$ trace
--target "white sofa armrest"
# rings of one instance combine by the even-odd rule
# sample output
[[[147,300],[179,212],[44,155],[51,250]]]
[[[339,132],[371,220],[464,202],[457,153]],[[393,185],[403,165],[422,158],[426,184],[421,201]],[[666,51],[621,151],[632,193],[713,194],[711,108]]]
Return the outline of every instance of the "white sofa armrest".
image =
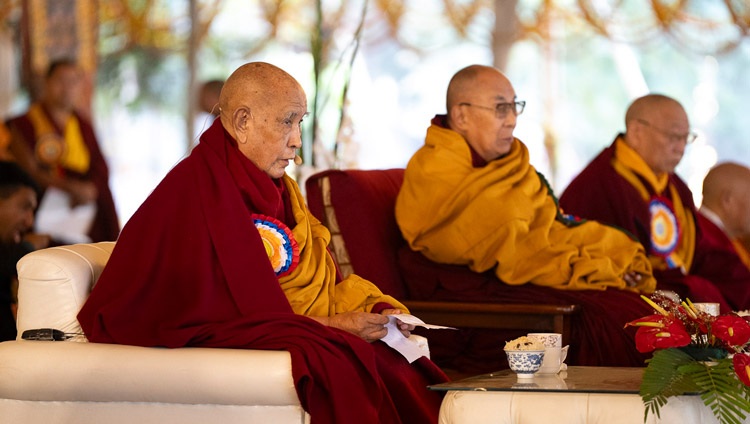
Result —
[[[0,342],[0,399],[73,402],[154,402],[184,404],[249,405],[299,405],[291,375],[291,361],[288,352],[232,349],[194,348],[166,349],[92,343],[29,341]]]
[[[115,242],[100,242],[102,243],[81,244],[48,248],[29,253],[18,262],[17,268],[19,280],[17,329],[19,341],[25,330],[43,328],[54,328],[67,333],[82,333],[76,316],[88,297],[93,286],[98,279],[114,247]]]

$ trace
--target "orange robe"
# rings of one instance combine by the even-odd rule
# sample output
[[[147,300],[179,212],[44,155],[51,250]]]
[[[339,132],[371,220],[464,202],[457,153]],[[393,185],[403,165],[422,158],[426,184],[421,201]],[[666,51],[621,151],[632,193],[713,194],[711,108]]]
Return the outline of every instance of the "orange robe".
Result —
[[[493,269],[498,278],[507,284],[516,285],[528,283],[570,290],[604,290],[609,287],[651,293],[657,284],[651,275],[651,266],[642,246],[623,231],[591,221],[580,223],[562,216],[550,188],[529,162],[528,150],[521,141],[515,140],[509,154],[482,167],[473,167],[468,143],[457,132],[433,123],[428,130],[425,145],[411,158],[405,172],[403,184],[396,203],[396,218],[403,235],[412,249],[421,253],[434,262],[469,266],[476,273]],[[628,272],[637,272],[644,276],[636,288],[629,288],[622,277]]]

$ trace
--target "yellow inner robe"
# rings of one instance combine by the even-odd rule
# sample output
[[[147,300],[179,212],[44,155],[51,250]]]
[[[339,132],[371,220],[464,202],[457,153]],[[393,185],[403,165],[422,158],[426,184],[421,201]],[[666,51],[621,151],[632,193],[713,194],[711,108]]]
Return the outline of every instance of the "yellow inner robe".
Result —
[[[410,159],[396,204],[396,217],[403,235],[412,249],[420,252],[435,262],[464,265],[477,272],[483,272],[494,268],[496,276],[507,284],[518,285],[530,282],[539,285],[572,290],[590,289],[603,290],[608,287],[649,293],[655,290],[656,282],[652,275],[652,269],[643,247],[622,231],[591,221],[575,226],[568,226],[556,219],[559,209],[555,199],[529,162],[528,150],[519,140],[515,140],[509,154],[480,168],[473,168],[468,144],[457,132],[433,125],[428,130],[425,145]],[[624,274],[635,271],[643,276],[636,288],[629,288],[623,278]]]
[[[330,231],[308,211],[303,197],[296,182],[285,175],[283,180],[290,194],[294,218],[297,224],[292,230],[293,236],[298,244],[300,251],[299,265],[289,274],[278,279],[295,313],[310,316],[332,316],[338,313],[353,311],[370,312],[375,304],[381,302],[387,303],[398,309],[408,312],[407,308],[391,296],[383,294],[375,284],[354,274],[336,284],[336,269],[334,261],[327,248],[330,241]]]
[[[54,164],[62,166],[62,167],[82,174],[88,172],[90,165],[90,155],[82,136],[78,119],[72,114],[68,119],[63,130],[63,138],[59,137],[53,125],[49,120],[40,105],[35,103],[30,108],[28,114],[29,119],[34,127],[36,134],[37,140],[42,140],[46,137],[52,137],[61,143],[61,156],[55,159]]]

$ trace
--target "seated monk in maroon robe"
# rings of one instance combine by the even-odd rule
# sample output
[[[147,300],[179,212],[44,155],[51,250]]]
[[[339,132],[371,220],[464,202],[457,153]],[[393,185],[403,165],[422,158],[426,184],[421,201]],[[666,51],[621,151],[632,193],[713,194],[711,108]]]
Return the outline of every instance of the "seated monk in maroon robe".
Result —
[[[411,364],[380,340],[386,333],[387,316],[407,311],[396,299],[382,294],[375,285],[355,275],[339,281],[336,267],[327,249],[331,234],[309,213],[296,183],[284,171],[301,143],[300,124],[307,111],[306,95],[297,81],[281,69],[265,63],[249,63],[236,70],[226,82],[220,96],[220,117],[204,134],[192,153],[169,173],[124,227],[110,260],[78,317],[89,341],[172,348],[185,346],[285,350],[291,354],[293,377],[301,405],[309,412],[313,423],[436,423],[442,396],[425,386],[448,380],[440,370],[424,356]],[[400,323],[399,329],[407,335],[414,327]]]
[[[714,234],[717,245],[716,252],[729,257],[738,256],[746,266],[750,269],[750,254],[743,243],[743,240],[750,238],[750,168],[737,163],[725,162],[713,167],[707,174],[703,182],[703,201],[699,210],[698,219],[705,232]],[[712,260],[723,260],[721,256]]]
[[[718,245],[710,228],[704,228],[697,217],[692,194],[688,187],[673,171],[681,159],[687,144],[696,137],[691,133],[687,115],[680,103],[673,99],[662,95],[650,94],[635,100],[628,109],[625,119],[626,132],[617,136],[613,144],[597,156],[570,184],[560,198],[560,205],[566,213],[619,226],[635,235],[648,250],[657,282],[657,289],[672,290],[694,302],[717,302],[721,304],[722,313],[750,308],[750,274],[737,255],[726,255],[726,248]]]
[[[94,201],[96,205],[96,213],[87,234],[80,234],[94,241],[113,241],[117,239],[120,227],[112,194],[109,185],[109,170],[91,123],[77,112],[75,106],[79,98],[82,79],[81,71],[75,62],[65,59],[51,63],[48,70],[41,99],[31,105],[27,113],[7,121],[12,137],[9,150],[15,159],[37,182],[45,190],[52,187],[62,190],[70,195],[72,207]],[[64,244],[65,239],[56,241]]]

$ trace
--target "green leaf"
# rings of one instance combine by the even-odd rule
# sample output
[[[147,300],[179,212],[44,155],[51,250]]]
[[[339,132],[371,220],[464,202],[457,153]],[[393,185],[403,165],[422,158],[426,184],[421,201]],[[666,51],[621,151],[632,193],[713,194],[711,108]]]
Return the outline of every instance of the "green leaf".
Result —
[[[680,367],[695,362],[691,356],[677,349],[665,349],[656,351],[650,360],[644,374],[640,389],[640,394],[644,402],[645,408],[644,422],[646,421],[650,412],[660,418],[660,408],[667,403],[667,397],[679,395],[686,393],[696,393],[700,390],[686,374],[678,371]]]
[[[647,419],[650,412],[660,418],[660,408],[667,404],[667,397],[699,393],[705,405],[710,408],[721,424],[740,424],[750,412],[750,389],[738,380],[734,371],[732,360],[728,358],[718,359],[708,362],[697,361],[690,355],[678,349],[663,349],[655,352],[644,373],[640,394],[644,402],[645,410],[644,423]]]

